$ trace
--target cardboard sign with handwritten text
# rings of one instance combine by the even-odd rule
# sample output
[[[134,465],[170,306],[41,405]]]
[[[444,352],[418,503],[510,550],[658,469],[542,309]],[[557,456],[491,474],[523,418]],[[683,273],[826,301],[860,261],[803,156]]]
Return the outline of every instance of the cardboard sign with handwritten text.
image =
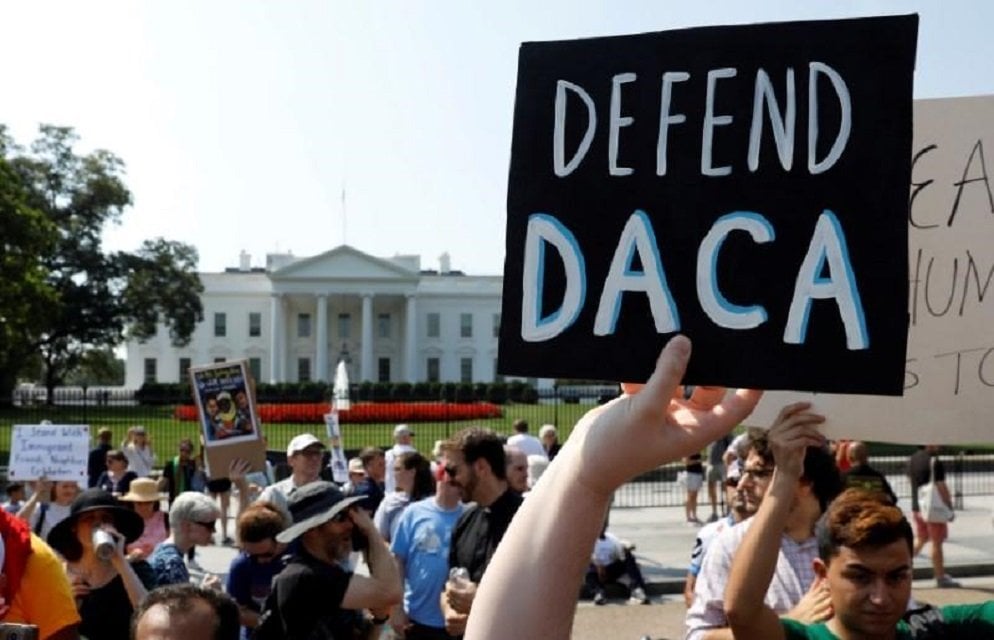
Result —
[[[88,425],[13,425],[8,478],[12,481],[35,480],[44,476],[51,481],[73,481],[84,485],[87,481],[87,463],[90,444],[90,431]]]

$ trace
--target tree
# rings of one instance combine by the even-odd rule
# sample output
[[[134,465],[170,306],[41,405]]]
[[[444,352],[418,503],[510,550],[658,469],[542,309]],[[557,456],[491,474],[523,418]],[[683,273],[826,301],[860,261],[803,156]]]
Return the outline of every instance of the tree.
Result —
[[[82,354],[79,366],[67,375],[64,381],[66,385],[86,386],[109,386],[122,385],[125,380],[125,366],[124,361],[116,357],[113,350],[109,348],[90,349]]]
[[[131,194],[122,180],[124,163],[109,151],[99,150],[80,156],[73,150],[78,138],[71,128],[43,125],[28,154],[8,142],[0,149],[18,179],[25,206],[38,213],[55,231],[50,250],[36,252],[34,267],[50,297],[50,303],[30,331],[21,334],[27,347],[41,357],[48,397],[53,398],[52,389],[80,365],[84,354],[91,350],[117,346],[127,334],[140,339],[153,336],[158,319],[169,328],[173,345],[187,344],[197,323],[204,319],[200,298],[203,288],[196,274],[197,252],[192,246],[162,239],[146,240],[137,252],[104,253],[101,235],[106,224],[118,222],[125,208],[131,204]],[[0,382],[0,397],[7,397],[11,388]]]
[[[0,390],[6,391],[0,397],[9,402],[10,392],[16,384],[18,372],[29,357],[40,334],[39,327],[55,302],[55,292],[46,279],[47,274],[38,257],[50,253],[56,243],[57,235],[55,226],[38,210],[28,206],[29,194],[22,184],[18,174],[6,159],[7,151],[16,149],[5,128],[0,124],[0,228],[3,232],[0,248]]]

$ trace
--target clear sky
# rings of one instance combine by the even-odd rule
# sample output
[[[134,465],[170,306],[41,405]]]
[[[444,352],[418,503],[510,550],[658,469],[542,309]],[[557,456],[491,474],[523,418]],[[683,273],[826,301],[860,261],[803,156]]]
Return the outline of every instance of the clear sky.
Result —
[[[191,243],[199,250],[201,271],[218,271],[236,264],[243,248],[260,267],[267,252],[292,251],[297,257],[317,254],[345,242],[373,255],[421,254],[423,268],[437,267],[437,256],[449,251],[453,267],[474,274],[499,274],[503,267],[506,187],[518,46],[521,42],[643,32],[693,26],[918,12],[921,16],[915,94],[924,98],[994,93],[994,2],[987,0],[916,2],[773,1],[698,1],[692,2],[600,0],[525,1],[191,1],[55,1],[5,2],[0,10],[0,60],[0,119],[25,144],[41,122],[74,126],[82,138],[81,150],[108,148],[127,162],[127,181],[135,200],[120,225],[105,232],[106,248],[133,250],[147,237],[162,236]]]

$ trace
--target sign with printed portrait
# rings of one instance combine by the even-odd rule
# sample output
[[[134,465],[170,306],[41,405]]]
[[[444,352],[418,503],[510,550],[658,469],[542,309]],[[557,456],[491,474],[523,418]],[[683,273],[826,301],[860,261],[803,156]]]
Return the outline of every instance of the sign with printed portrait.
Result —
[[[191,367],[189,373],[208,465],[212,479],[226,477],[229,463],[236,458],[247,460],[254,470],[265,470],[265,446],[261,437],[255,401],[254,383],[248,372],[247,361],[231,361],[203,366]]]

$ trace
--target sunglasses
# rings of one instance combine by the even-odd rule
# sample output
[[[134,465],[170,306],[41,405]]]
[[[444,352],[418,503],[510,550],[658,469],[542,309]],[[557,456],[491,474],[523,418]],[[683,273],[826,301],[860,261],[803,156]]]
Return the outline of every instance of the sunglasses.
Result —
[[[194,521],[193,523],[203,527],[209,531],[214,532],[216,531],[216,519],[215,521],[207,522]]]

